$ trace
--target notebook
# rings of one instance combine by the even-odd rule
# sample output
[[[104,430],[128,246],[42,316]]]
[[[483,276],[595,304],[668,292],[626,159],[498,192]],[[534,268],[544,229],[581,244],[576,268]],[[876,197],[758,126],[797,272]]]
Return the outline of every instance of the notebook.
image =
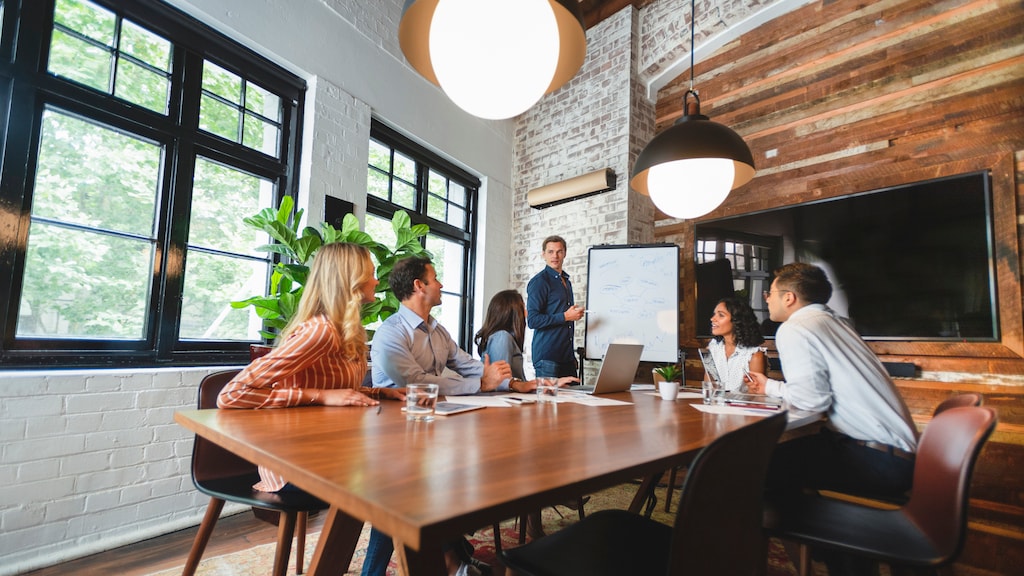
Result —
[[[644,346],[640,344],[609,343],[596,382],[593,386],[574,387],[569,390],[589,394],[605,394],[625,391],[629,390],[633,383]]]

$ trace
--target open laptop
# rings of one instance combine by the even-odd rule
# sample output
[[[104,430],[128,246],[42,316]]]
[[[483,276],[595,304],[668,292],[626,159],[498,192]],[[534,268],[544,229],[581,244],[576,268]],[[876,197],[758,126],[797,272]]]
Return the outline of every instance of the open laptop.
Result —
[[[591,386],[572,387],[567,390],[589,394],[604,394],[628,391],[633,383],[644,346],[640,344],[610,343],[607,349],[595,384]]]

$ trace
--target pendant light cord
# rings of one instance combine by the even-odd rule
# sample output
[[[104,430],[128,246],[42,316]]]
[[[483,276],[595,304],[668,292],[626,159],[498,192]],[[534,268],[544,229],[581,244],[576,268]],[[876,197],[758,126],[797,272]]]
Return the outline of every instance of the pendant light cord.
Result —
[[[690,39],[691,43],[690,58],[691,62],[690,77],[690,86],[689,88],[691,92],[693,91],[694,81],[694,45],[695,23],[695,0],[691,0],[691,14]]]

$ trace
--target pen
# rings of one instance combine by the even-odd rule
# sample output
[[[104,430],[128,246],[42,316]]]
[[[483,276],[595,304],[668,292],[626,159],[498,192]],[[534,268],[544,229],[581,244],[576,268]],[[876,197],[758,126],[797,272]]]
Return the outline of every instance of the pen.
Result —
[[[771,410],[773,411],[778,410],[782,407],[774,405],[751,403],[745,402],[741,402],[727,401],[728,405],[744,408],[758,409],[765,410]]]
[[[380,414],[382,410],[383,405],[379,403],[376,412],[376,414]]]

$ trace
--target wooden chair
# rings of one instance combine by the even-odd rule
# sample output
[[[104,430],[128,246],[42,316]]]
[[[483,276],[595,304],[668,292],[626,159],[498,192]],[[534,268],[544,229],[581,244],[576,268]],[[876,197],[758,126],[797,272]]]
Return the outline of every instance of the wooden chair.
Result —
[[[894,566],[936,569],[953,562],[962,549],[966,533],[969,485],[974,466],[983,445],[994,429],[998,418],[992,409],[980,407],[955,407],[941,410],[927,426],[921,439],[915,461],[914,480],[909,501],[897,509],[883,509],[855,502],[811,494],[768,505],[765,516],[767,535],[798,542],[803,546],[820,547],[871,558]],[[802,553],[800,576],[809,575],[810,565],[808,555]]]
[[[755,574],[764,566],[766,552],[761,528],[763,487],[771,455],[787,423],[785,411],[720,437],[699,453],[692,463],[682,489],[674,527],[622,510],[605,510],[590,514],[584,520],[540,539],[502,553],[503,564],[520,574],[529,576],[650,574],[665,575],[688,574],[697,576]]]
[[[251,488],[259,479],[257,466],[201,437],[196,436],[192,456],[192,478],[197,490],[212,497],[195,538],[183,571],[183,576],[193,576],[226,501],[236,502],[262,509],[279,512],[277,549],[274,563],[273,576],[286,575],[293,533],[297,540],[296,574],[303,573],[307,513],[328,508],[326,503],[302,491],[291,491],[272,493],[255,491]],[[199,409],[216,408],[216,400],[220,390],[240,371],[228,370],[207,375],[200,383],[198,405]]]
[[[937,405],[933,413],[933,417],[946,410],[957,407],[975,407],[983,405],[983,395],[976,393],[965,393],[950,397]]]

